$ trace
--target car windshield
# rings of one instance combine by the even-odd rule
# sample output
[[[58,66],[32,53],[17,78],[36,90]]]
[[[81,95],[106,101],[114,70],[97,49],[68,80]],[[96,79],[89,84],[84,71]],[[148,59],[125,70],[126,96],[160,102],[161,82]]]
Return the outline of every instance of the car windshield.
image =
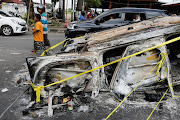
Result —
[[[9,14],[2,11],[0,11],[0,15],[1,15],[5,17],[13,17],[13,16]]]
[[[103,16],[109,12],[107,11],[105,12],[104,12],[101,14],[90,20],[92,20],[97,19],[102,17]]]

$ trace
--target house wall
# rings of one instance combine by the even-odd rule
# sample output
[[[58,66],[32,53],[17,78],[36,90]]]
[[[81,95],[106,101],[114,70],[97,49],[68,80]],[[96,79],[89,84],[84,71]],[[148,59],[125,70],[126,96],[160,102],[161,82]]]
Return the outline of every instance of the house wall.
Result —
[[[21,16],[23,17],[27,12],[26,6],[24,4],[10,3],[5,3],[7,4],[2,4],[2,10],[8,13],[9,13],[9,11],[15,12],[15,10],[16,12],[15,7],[18,7],[18,9],[20,13]]]

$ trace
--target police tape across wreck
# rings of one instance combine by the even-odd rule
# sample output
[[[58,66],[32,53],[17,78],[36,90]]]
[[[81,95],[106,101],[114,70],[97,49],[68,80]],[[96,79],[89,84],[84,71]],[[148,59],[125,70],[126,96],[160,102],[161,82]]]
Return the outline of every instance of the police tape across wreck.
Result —
[[[168,50],[171,56],[176,55],[176,52],[171,53],[171,49],[179,45],[179,41],[171,44],[167,46],[157,46],[160,44],[166,45],[170,40],[179,36],[180,34],[180,25],[177,24],[180,23],[180,17],[174,16],[175,17],[168,16],[166,17],[159,17],[133,24],[100,32],[87,35],[79,38],[75,40],[73,39],[69,40],[68,44],[64,47],[62,53],[50,56],[31,58],[27,58],[27,62],[33,84],[36,86],[49,86],[45,89],[41,89],[40,95],[45,103],[48,101],[48,104],[53,103],[47,100],[50,96],[48,94],[50,90],[54,96],[60,98],[64,96],[68,96],[73,99],[72,95],[73,96],[80,92],[91,92],[91,98],[97,97],[100,91],[111,91],[117,98],[121,100],[129,94],[138,84],[156,65],[159,61],[158,56],[162,53],[168,54]],[[140,90],[143,94],[146,90],[153,89],[153,90],[158,86],[165,87],[173,83],[173,80],[169,78],[170,70],[169,68],[165,77],[164,74],[167,67],[165,63],[160,70],[158,77],[156,74],[157,69],[154,69],[151,73],[138,87],[135,92]],[[161,81],[164,77],[166,82],[158,83],[157,78]],[[80,76],[77,75],[83,72],[87,73]],[[68,88],[68,92],[63,90]],[[174,95],[173,90],[170,94]],[[61,83],[62,84],[52,84],[55,83]],[[129,27],[134,29],[128,29]],[[175,42],[178,39],[174,39]],[[107,64],[109,63],[115,63],[113,64]],[[35,96],[34,100],[37,98]],[[146,51],[142,51],[146,49]],[[95,69],[94,71],[91,69]]]

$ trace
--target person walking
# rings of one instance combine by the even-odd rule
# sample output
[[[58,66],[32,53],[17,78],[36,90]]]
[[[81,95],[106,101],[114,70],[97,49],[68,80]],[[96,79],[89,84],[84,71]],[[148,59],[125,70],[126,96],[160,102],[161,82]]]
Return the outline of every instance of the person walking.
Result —
[[[33,55],[36,55],[37,50],[41,50],[44,49],[43,36],[43,27],[41,21],[40,23],[41,17],[39,14],[35,14],[34,21],[36,22],[35,25],[34,29],[31,30],[33,30],[32,34],[34,35],[34,50],[32,52]]]
[[[43,27],[43,34],[44,42],[44,46],[48,46],[50,49],[50,46],[51,48],[50,43],[48,39],[48,34],[47,21],[47,17],[45,13],[45,7],[41,4],[40,3],[37,9],[37,10],[40,14],[41,15],[41,19],[40,22],[42,23]]]

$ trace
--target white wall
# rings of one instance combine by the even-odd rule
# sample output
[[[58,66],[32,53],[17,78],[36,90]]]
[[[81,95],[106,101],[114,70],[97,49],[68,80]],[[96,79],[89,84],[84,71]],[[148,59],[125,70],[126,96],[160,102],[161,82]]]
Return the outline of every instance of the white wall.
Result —
[[[20,13],[20,14],[22,17],[27,13],[26,10],[27,12],[26,6],[22,4],[12,3],[5,3],[7,4],[2,4],[2,10],[8,13],[9,13],[9,11],[15,12],[15,10],[16,12],[15,7],[18,7],[18,9]]]
[[[166,3],[175,2],[180,2],[180,0],[158,0],[158,2]]]

